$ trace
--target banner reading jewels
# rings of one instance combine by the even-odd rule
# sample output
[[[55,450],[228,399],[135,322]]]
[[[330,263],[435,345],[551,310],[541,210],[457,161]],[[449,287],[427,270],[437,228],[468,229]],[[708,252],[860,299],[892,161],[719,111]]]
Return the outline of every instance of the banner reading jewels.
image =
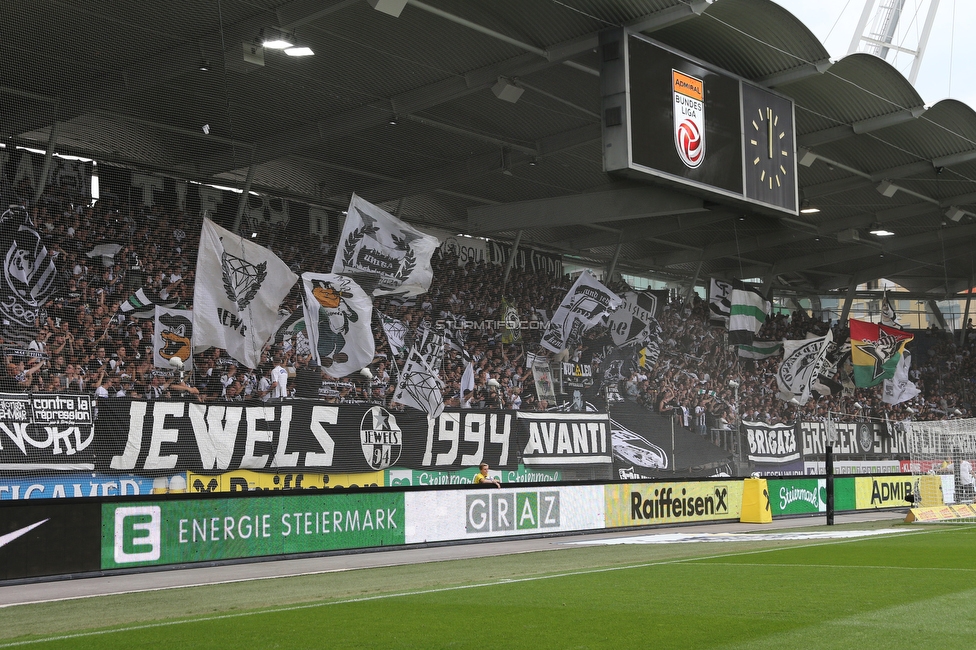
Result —
[[[31,395],[19,394],[0,394],[0,471],[38,471],[43,470],[76,471],[92,470],[95,466],[95,455],[91,400],[88,395],[73,395],[36,393]]]
[[[584,413],[568,414],[462,410],[447,411],[430,421],[421,411],[394,412],[375,405],[333,405],[300,401],[269,405],[203,404],[194,402],[111,399],[101,403],[97,425],[97,469],[105,473],[134,472],[153,476],[182,470],[211,475],[233,470],[364,473],[396,468],[419,470],[457,471],[487,462],[495,471],[518,471],[520,464],[550,469],[611,466],[609,422],[606,414]]]

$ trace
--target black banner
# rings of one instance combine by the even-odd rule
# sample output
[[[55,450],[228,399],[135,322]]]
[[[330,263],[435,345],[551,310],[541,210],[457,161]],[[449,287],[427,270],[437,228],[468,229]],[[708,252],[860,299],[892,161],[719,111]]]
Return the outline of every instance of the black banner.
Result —
[[[101,526],[101,506],[97,503],[75,503],[69,502],[53,503],[49,501],[42,505],[20,503],[0,506],[0,580],[96,571],[100,570]]]
[[[771,425],[754,422],[743,422],[741,427],[747,447],[747,457],[750,462],[765,464],[777,464],[795,463],[802,460],[801,451],[797,442],[796,427],[792,424],[775,424]]]
[[[484,411],[446,411],[430,422],[422,411],[393,412],[375,405],[336,405],[302,401],[263,405],[163,401],[147,402],[113,398],[100,404],[98,423],[98,470],[108,472],[168,473],[174,471],[216,472],[243,469],[259,471],[298,470],[312,472],[366,472],[386,469],[394,466],[413,469],[458,469],[486,462],[499,469],[515,469],[519,463],[513,432],[516,412]]]
[[[84,395],[35,393],[31,394],[0,394],[0,470],[28,471],[49,470],[79,471],[95,469],[95,449],[91,397]]]
[[[99,403],[96,469],[105,473],[134,472],[150,475],[184,471],[211,473],[242,469],[258,471],[367,472],[395,467],[422,470],[455,470],[487,463],[499,470],[516,469],[520,463],[557,469],[611,464],[610,427],[606,413],[531,413],[491,410],[447,410],[431,421],[420,411],[393,412],[376,405],[335,405],[295,400],[271,405],[248,405],[170,401],[147,402],[118,398]]]

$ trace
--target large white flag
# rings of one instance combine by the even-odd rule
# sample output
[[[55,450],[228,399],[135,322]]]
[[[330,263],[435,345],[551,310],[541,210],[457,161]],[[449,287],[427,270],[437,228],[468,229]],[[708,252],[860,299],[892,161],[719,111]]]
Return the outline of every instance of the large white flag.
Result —
[[[541,341],[543,347],[555,353],[559,352],[569,344],[577,344],[582,338],[583,333],[600,322],[621,305],[622,299],[607,288],[588,271],[584,270],[562,301],[548,325]]]
[[[893,379],[884,379],[882,401],[892,405],[913,399],[921,392],[914,382],[910,381],[909,376],[911,361],[911,355],[909,351],[905,350],[898,362]]]
[[[417,347],[412,347],[408,359],[399,374],[393,400],[401,404],[421,410],[427,413],[429,419],[433,420],[440,415],[444,408],[442,389],[444,384],[438,377],[436,372],[429,367],[418,352]]]
[[[371,278],[377,285],[367,288],[372,295],[417,295],[425,293],[429,288],[433,275],[430,259],[439,242],[437,238],[417,230],[378,207],[353,194],[334,260],[332,272],[358,278]]]
[[[280,304],[298,278],[282,260],[269,250],[204,219],[197,259],[193,315],[193,351],[199,351],[212,347],[224,348],[230,356],[249,368],[257,368],[263,346],[274,333]]]
[[[810,399],[814,384],[819,381],[819,375],[825,370],[827,363],[825,357],[833,336],[829,329],[825,336],[808,338],[804,340],[783,340],[784,358],[777,372],[776,378],[779,389],[779,398],[785,401],[793,401],[802,406]]]
[[[155,305],[155,325],[153,335],[153,346],[154,366],[160,368],[170,368],[173,358],[179,358],[185,370],[192,370],[192,354],[193,325],[192,320],[193,314],[191,310],[185,310],[171,309]]]
[[[372,305],[370,298],[359,285],[349,278],[334,274],[303,273],[302,277],[306,333],[313,358],[330,375],[338,378],[357,372],[368,365],[374,357],[375,345],[371,329]]]

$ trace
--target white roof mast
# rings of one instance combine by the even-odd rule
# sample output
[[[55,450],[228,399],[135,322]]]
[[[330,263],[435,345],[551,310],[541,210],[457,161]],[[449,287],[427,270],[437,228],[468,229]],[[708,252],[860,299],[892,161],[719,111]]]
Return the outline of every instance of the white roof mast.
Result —
[[[861,42],[865,44],[863,51],[886,60],[890,51],[907,54],[912,57],[912,64],[908,79],[911,84],[915,83],[940,0],[930,0],[924,23],[915,49],[906,48],[893,42],[906,0],[879,0],[872,26],[868,32],[867,27],[876,0],[865,0],[864,7],[847,54],[857,52]]]

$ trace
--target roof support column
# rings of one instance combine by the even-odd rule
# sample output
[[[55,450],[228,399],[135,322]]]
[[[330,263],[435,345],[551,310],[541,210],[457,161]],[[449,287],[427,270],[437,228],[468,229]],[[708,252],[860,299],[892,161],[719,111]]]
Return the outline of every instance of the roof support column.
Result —
[[[622,241],[618,240],[614,253],[609,265],[607,266],[606,275],[604,279],[604,284],[608,284],[610,283],[617,264],[622,247]]]
[[[968,333],[968,324],[972,294],[973,280],[972,272],[969,279],[967,295],[961,329],[962,329],[961,337],[960,340],[962,346],[966,344]]]
[[[855,294],[857,285],[856,280],[853,280],[848,288],[843,307],[839,319],[839,323],[842,325],[847,322]]]
[[[523,234],[523,230],[519,230],[513,243],[511,254],[508,261],[507,261],[503,277],[503,291],[507,284],[511,270],[513,266],[516,254],[517,254],[521,239]]]
[[[687,303],[691,300],[691,297],[694,292],[694,288],[697,283],[703,263],[702,259],[697,264],[695,273],[693,278],[689,286],[684,298],[684,302]]]
[[[811,305],[811,309],[812,315],[815,315],[822,320],[824,315],[821,300],[819,295],[814,294],[809,297]]]
[[[927,301],[928,306],[935,317],[941,329],[945,331],[948,330],[947,323],[943,314],[938,306],[937,301],[933,299]]]
[[[237,209],[233,226],[233,232],[239,235],[241,221],[248,199],[251,185],[253,180],[255,166],[253,163],[249,166],[243,189]]]
[[[36,182],[34,199],[33,204],[36,206],[44,192],[47,182],[57,141],[59,128],[59,124],[56,120],[51,127],[48,144],[45,154],[44,162],[39,177]]]

